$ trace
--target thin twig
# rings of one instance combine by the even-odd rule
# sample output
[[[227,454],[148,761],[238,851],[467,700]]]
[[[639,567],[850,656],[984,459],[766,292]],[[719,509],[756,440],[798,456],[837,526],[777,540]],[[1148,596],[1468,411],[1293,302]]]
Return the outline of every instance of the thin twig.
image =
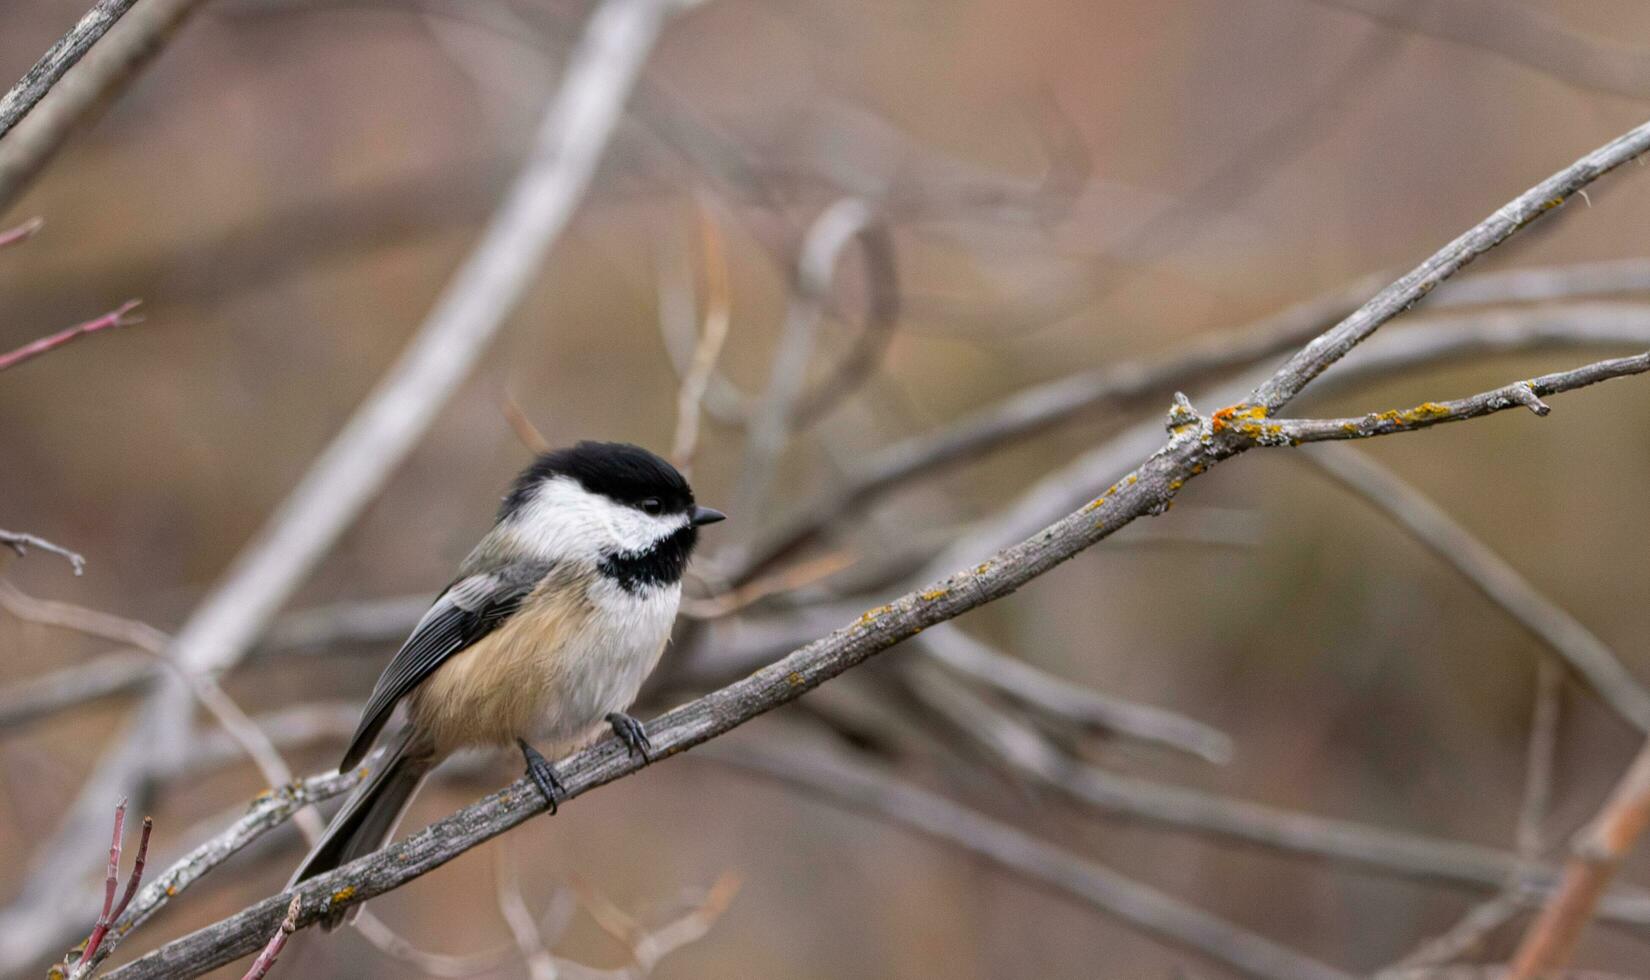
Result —
[[[1462,399],[1437,402],[1425,402],[1408,409],[1386,411],[1353,418],[1325,419],[1269,419],[1259,408],[1247,409],[1240,407],[1215,413],[1215,432],[1231,431],[1239,441],[1256,446],[1361,439],[1373,436],[1415,431],[1444,423],[1462,421],[1517,407],[1531,407],[1536,415],[1546,415],[1549,410],[1539,397],[1581,388],[1612,379],[1650,372],[1650,351],[1636,356],[1611,359],[1514,383]]]
[[[954,623],[942,623],[925,632],[920,641],[932,658],[949,669],[1010,696],[1029,710],[1066,722],[1117,733],[1122,736],[1171,747],[1215,763],[1229,762],[1233,751],[1232,738],[1212,727],[1176,713],[1099,693],[1053,676],[1026,662],[1010,657],[971,636]]]
[[[1534,980],[1566,966],[1612,877],[1650,823],[1650,741],[1646,742],[1617,784],[1610,797],[1594,820],[1577,838],[1562,881],[1524,937],[1505,980]]]
[[[1521,194],[1382,291],[1334,327],[1323,333],[1291,358],[1249,396],[1246,403],[1274,413],[1289,402],[1315,378],[1388,321],[1414,305],[1445,280],[1531,222],[1564,204],[1569,197],[1608,172],[1650,150],[1650,122],[1646,122],[1599,148]]]
[[[44,220],[37,216],[19,226],[0,232],[0,249],[18,244],[30,238],[44,226]]]
[[[0,140],[52,88],[137,0],[99,0],[79,21],[48,50],[0,100]]]
[[[328,773],[310,777],[265,793],[253,801],[243,816],[172,863],[147,886],[142,888],[123,913],[114,918],[112,937],[124,937],[208,873],[306,807],[349,792],[358,785],[367,770],[359,768],[346,773]],[[111,949],[105,945],[90,961],[94,971]]]
[[[25,556],[31,547],[61,556],[69,562],[76,576],[83,575],[86,561],[82,555],[36,535],[0,529],[0,546],[8,547],[19,556]]]
[[[297,920],[301,905],[301,899],[295,895],[285,918],[245,975],[241,980],[263,980],[275,963],[291,935],[297,930]]]
[[[6,353],[0,353],[0,371],[6,370],[85,336],[106,330],[142,323],[142,318],[131,316],[131,311],[141,304],[139,300],[130,300],[114,310],[99,317],[62,330],[31,342]]]
[[[112,926],[130,906],[143,878],[153,827],[152,818],[146,816],[143,821],[138,848],[126,887],[118,903],[115,900],[126,813],[128,801],[122,798],[116,809],[101,911],[91,933],[81,948],[73,976],[89,975],[91,964],[109,951],[102,945]],[[59,965],[51,971],[53,977],[61,978],[65,973]]]

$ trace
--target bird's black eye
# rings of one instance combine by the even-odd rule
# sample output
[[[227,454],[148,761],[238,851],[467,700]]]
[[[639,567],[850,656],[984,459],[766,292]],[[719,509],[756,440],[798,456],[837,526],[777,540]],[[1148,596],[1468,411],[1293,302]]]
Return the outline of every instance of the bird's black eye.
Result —
[[[643,512],[649,515],[656,516],[660,515],[663,511],[663,503],[659,498],[653,497],[642,500],[638,505]]]

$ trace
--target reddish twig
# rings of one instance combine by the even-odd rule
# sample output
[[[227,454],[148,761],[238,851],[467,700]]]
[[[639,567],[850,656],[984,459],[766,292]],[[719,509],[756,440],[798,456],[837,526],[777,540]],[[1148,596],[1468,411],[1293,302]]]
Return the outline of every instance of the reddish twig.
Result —
[[[244,976],[242,980],[262,980],[273,966],[289,938],[296,931],[298,915],[301,909],[301,896],[294,896],[288,908],[287,915],[262,951]]]
[[[0,249],[17,244],[28,239],[44,225],[44,220],[38,216],[19,226],[0,232]]]
[[[113,328],[132,325],[141,322],[141,318],[128,315],[140,304],[139,300],[130,300],[114,310],[97,318],[68,328],[26,344],[8,353],[0,354],[0,371],[6,370],[86,335]]]
[[[79,962],[88,962],[97,952],[113,921],[123,913],[138,890],[144,869],[153,825],[152,818],[145,817],[131,875],[119,903],[115,905],[115,894],[118,882],[119,865],[127,804],[127,800],[123,798],[116,809],[105,884],[105,896],[101,912],[92,932],[85,944]]]
[[[1617,785],[1602,810],[1577,839],[1559,887],[1525,935],[1505,980],[1531,980],[1561,969],[1568,962],[1601,897],[1626,856],[1650,823],[1650,742],[1646,743]]]

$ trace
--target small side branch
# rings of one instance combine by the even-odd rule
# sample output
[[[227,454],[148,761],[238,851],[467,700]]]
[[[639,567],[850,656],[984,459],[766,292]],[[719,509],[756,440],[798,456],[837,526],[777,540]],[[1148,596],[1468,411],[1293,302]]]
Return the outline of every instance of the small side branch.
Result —
[[[22,532],[16,532],[0,529],[0,546],[8,547],[19,556],[25,556],[31,547],[63,557],[70,563],[76,576],[83,575],[86,562],[85,558],[80,554],[35,535]]]
[[[1444,423],[1462,421],[1518,407],[1529,407],[1539,415],[1545,415],[1548,409],[1539,397],[1569,391],[1613,379],[1650,372],[1650,352],[1632,356],[1601,361],[1568,371],[1552,373],[1457,400],[1438,402],[1426,402],[1408,409],[1373,413],[1357,418],[1315,419],[1270,419],[1262,408],[1236,407],[1215,412],[1214,431],[1234,433],[1238,439],[1252,445],[1282,445],[1367,438],[1417,430]]]
[[[108,861],[103,904],[93,930],[84,944],[75,969],[77,974],[95,960],[112,925],[129,907],[141,883],[153,827],[152,818],[144,818],[138,849],[127,885],[118,903],[115,900],[128,801],[123,798],[116,808]],[[63,976],[62,969],[53,970],[54,976]]]
[[[143,320],[130,314],[141,302],[137,300],[130,300],[114,310],[94,319],[64,329],[0,355],[0,371],[7,370],[87,335],[107,330],[137,324]]]
[[[275,963],[291,935],[296,931],[298,915],[301,909],[301,897],[294,896],[287,913],[277,930],[244,976],[242,980],[263,980]]]

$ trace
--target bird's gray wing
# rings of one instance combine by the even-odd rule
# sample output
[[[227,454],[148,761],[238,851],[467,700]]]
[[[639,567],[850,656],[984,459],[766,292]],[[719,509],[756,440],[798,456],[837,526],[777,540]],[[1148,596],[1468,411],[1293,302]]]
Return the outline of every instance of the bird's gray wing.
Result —
[[[546,565],[519,564],[465,576],[452,583],[434,602],[379,678],[339,769],[349,769],[361,761],[398,703],[452,656],[486,636],[513,614],[550,568]]]

